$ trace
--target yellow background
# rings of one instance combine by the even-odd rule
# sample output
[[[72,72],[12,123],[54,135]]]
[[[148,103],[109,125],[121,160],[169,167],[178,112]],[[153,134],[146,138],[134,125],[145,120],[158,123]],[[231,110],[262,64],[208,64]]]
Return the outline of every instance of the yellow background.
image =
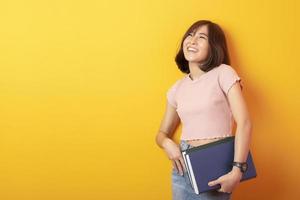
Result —
[[[179,78],[183,75],[176,67],[174,57],[183,33],[194,22],[200,19],[208,19],[220,24],[226,33],[232,60],[232,65],[243,79],[244,93],[253,121],[253,134],[251,148],[257,167],[258,178],[240,184],[233,194],[233,199],[299,199],[299,169],[300,131],[299,56],[299,1],[294,0],[286,1],[245,1],[195,0],[191,1],[151,0],[146,1],[130,0],[123,1],[97,0],[74,1],[52,0],[12,0],[0,2],[0,187],[0,200],[43,200],[140,199],[171,199],[171,181],[170,176],[171,164],[164,153],[154,142],[165,107],[166,99],[166,90]],[[181,126],[176,132],[175,141],[179,139]]]

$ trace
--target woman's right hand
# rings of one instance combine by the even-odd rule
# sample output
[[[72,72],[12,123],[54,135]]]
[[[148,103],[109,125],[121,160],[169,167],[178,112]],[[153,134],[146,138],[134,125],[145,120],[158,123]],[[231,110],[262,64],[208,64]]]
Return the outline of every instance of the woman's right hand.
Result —
[[[179,173],[182,175],[183,175],[183,170],[186,171],[183,158],[179,147],[174,141],[169,138],[165,138],[162,145],[168,157],[172,162],[173,168],[174,169]]]

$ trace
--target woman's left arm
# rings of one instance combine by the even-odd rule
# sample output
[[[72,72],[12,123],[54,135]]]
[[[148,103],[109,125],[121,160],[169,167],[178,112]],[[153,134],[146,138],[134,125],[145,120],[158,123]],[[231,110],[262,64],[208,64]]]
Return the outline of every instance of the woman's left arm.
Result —
[[[249,113],[247,107],[246,103],[243,96],[241,87],[239,82],[236,82],[231,88],[228,92],[227,96],[232,112],[235,121],[237,125],[235,136],[235,143],[234,162],[246,162],[250,146],[251,135],[252,131],[252,126]],[[209,187],[217,184],[221,184],[220,192],[224,192],[231,193],[236,186],[237,186],[240,181],[242,177],[242,173],[239,168],[233,166],[232,170],[227,174],[221,177],[216,180],[209,182]]]

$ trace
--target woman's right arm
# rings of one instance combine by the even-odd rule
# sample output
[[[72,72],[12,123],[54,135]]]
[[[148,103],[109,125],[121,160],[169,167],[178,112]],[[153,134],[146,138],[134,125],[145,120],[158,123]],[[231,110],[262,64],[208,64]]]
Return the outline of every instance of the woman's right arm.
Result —
[[[176,108],[174,107],[167,101],[166,108],[163,118],[161,122],[160,127],[155,139],[158,146],[164,150],[168,157],[172,162],[173,168],[174,168],[181,174],[183,174],[183,170],[185,170],[184,162],[182,156],[179,146],[172,140],[172,137],[176,129],[176,128],[180,122],[180,119],[176,111]]]

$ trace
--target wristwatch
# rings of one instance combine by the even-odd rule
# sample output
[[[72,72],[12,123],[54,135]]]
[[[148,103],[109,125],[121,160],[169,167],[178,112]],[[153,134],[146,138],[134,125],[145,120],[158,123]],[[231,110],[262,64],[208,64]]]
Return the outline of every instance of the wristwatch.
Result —
[[[243,173],[245,173],[247,171],[248,167],[247,163],[245,162],[233,162],[232,166],[235,166],[241,169],[239,170]]]

